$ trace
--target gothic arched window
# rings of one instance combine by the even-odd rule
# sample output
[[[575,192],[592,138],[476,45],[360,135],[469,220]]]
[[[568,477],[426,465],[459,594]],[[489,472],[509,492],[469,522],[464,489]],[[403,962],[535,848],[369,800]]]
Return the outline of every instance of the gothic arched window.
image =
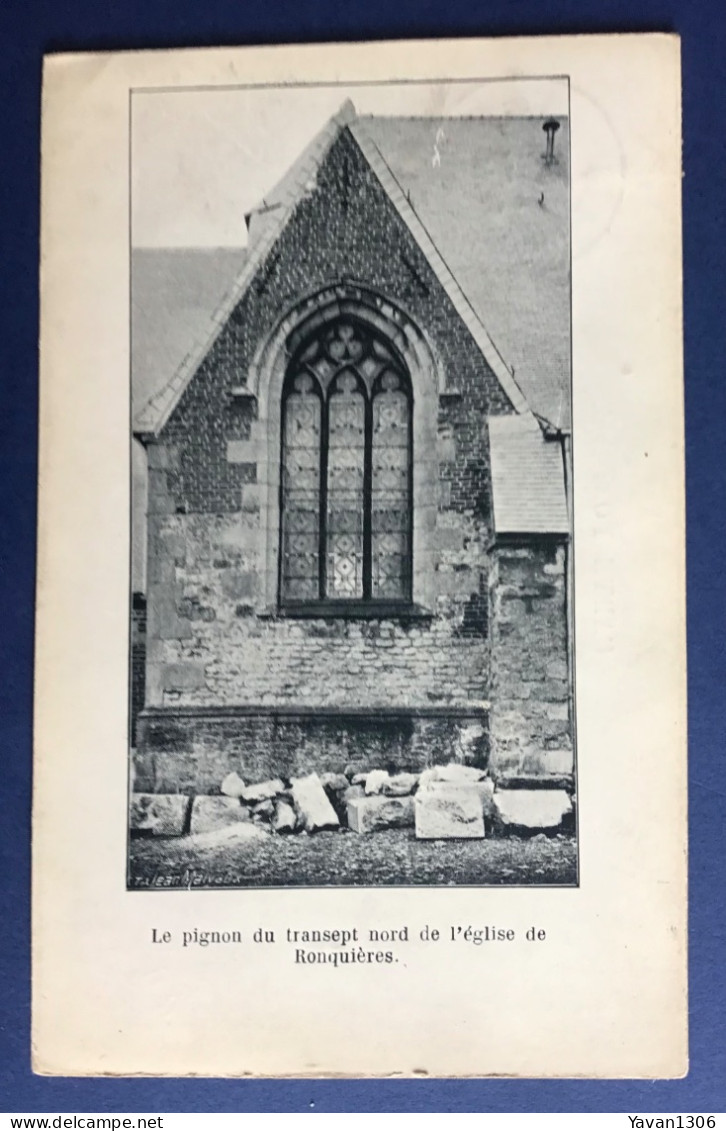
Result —
[[[411,599],[412,396],[409,375],[390,344],[351,319],[340,319],[305,339],[290,361],[283,390],[280,587],[282,605],[289,606],[326,603],[408,603]]]

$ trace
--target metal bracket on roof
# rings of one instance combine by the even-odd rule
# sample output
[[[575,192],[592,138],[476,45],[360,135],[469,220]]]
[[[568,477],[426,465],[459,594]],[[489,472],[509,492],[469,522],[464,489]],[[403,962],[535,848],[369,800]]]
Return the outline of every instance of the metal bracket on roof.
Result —
[[[549,440],[560,439],[563,435],[562,431],[546,418],[537,413],[533,413],[540,427],[545,438]]]
[[[448,388],[439,392],[439,400],[442,405],[445,405],[459,401],[463,398],[463,393],[460,389]]]

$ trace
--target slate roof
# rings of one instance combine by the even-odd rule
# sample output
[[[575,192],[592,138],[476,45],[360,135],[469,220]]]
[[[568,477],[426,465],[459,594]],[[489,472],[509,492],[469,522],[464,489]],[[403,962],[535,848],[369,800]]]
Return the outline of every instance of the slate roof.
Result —
[[[513,371],[509,368],[488,333],[481,319],[460,286],[456,278],[412,206],[411,201],[388,166],[365,123],[354,122],[349,128],[403,221],[406,225],[480,349],[508,396],[516,411],[523,412],[527,410],[527,403],[518,384],[514,379]]]
[[[404,187],[413,207],[525,395],[531,410],[558,428],[570,429],[570,317],[569,132],[567,118],[561,118],[556,140],[557,163],[547,167],[542,159],[545,147],[544,118],[360,118],[399,183]],[[436,146],[441,164],[434,165]]]
[[[488,418],[495,534],[499,535],[533,533],[567,534],[570,528],[566,496],[562,446],[557,440],[548,440],[534,418],[528,414],[512,414]]]
[[[358,118],[348,102],[309,145],[279,184],[273,188],[249,218],[250,241],[247,252],[135,252],[133,257],[134,341],[148,344],[133,347],[137,394],[150,393],[151,399],[135,420],[138,431],[155,430],[163,425],[206,352],[288,220],[299,197],[314,186],[316,171],[340,129],[349,128],[401,216],[427,257],[520,413],[528,408],[558,428],[569,429],[569,230],[567,121],[562,119],[557,141],[558,163],[547,168],[542,160],[544,141],[541,118]],[[174,287],[161,282],[165,271],[178,274],[188,271],[188,305],[174,309]],[[231,269],[218,272],[227,293],[212,296],[211,274],[214,259]],[[195,289],[192,277],[198,266],[203,283]],[[239,257],[233,278],[231,270],[235,255]]]
[[[144,249],[132,251],[132,324],[131,345],[133,405],[142,405],[169,384],[169,378],[179,372],[185,360],[209,333],[210,311],[217,308],[238,276],[246,258],[246,249]]]

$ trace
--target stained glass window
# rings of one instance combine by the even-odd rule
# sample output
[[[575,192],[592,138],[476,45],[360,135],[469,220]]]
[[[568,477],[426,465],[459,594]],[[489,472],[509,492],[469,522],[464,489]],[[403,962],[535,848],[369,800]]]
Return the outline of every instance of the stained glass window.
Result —
[[[364,486],[366,405],[355,374],[345,369],[336,379],[328,400],[327,493],[326,517],[327,595],[332,598],[362,598],[364,594],[363,572],[364,560]]]
[[[342,319],[304,342],[293,354],[283,393],[282,509],[281,530],[281,596],[284,603],[335,602],[407,602],[411,595],[411,392],[408,374],[390,346],[351,320]]]
[[[372,446],[371,523],[372,557],[371,589],[373,597],[393,599],[405,597],[408,585],[409,537],[409,400],[396,373],[385,371],[373,398]]]

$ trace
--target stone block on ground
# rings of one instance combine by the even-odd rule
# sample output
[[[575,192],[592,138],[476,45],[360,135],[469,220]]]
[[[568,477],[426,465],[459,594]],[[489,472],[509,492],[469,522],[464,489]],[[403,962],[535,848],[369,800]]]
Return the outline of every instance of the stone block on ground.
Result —
[[[493,797],[495,785],[491,779],[486,778],[479,781],[462,782],[430,781],[418,790],[420,794],[429,792],[445,794],[453,790],[461,790],[469,792],[474,791],[479,797],[483,815],[487,817],[492,816],[494,809]]]
[[[563,817],[571,812],[572,804],[569,794],[565,790],[555,789],[512,789],[510,790],[498,790],[493,796],[494,812],[503,825],[510,825],[533,829],[555,828],[561,824]]]
[[[386,797],[381,794],[353,799],[347,804],[347,819],[349,828],[358,833],[368,833],[385,829],[411,826],[414,822],[414,800],[412,796],[400,797]]]
[[[331,772],[327,772],[320,775],[320,779],[323,786],[327,789],[336,792],[341,792],[345,790],[350,786],[347,778],[344,774]]]
[[[388,771],[377,769],[371,771],[366,775],[364,785],[366,795],[374,795],[380,793],[384,784],[389,781],[389,776]]]
[[[363,798],[365,795],[364,785],[360,784],[349,786],[347,790],[342,795],[342,801],[347,805],[349,802]]]
[[[252,804],[272,799],[282,793],[285,789],[284,783],[279,779],[274,779],[253,785],[248,785],[240,795],[245,803]]]
[[[494,783],[490,778],[485,778],[478,782],[473,783],[480,795],[482,801],[484,817],[492,816],[493,810]]]
[[[482,780],[488,775],[485,770],[457,763],[451,763],[446,765],[437,765],[425,770],[421,773],[419,783],[421,788],[425,787],[428,783],[434,781],[455,784],[465,784]]]
[[[275,832],[280,833],[294,832],[297,827],[297,816],[293,807],[289,802],[278,800],[275,804],[275,809],[271,824]]]
[[[305,777],[292,779],[291,786],[292,796],[295,808],[300,817],[302,825],[306,831],[311,832],[323,829],[339,827],[339,820],[317,773],[313,773]]]
[[[211,832],[249,820],[249,813],[240,803],[238,798],[230,797],[221,795],[197,795],[193,800],[191,813],[190,832],[194,835]]]
[[[180,836],[183,832],[189,802],[189,798],[182,794],[152,794],[137,793],[132,794],[130,810],[130,827],[131,831],[148,832],[156,836]]]
[[[268,820],[272,818],[275,812],[275,801],[268,798],[256,804],[252,807],[253,816],[264,820]]]
[[[415,799],[415,828],[417,839],[438,839],[483,838],[485,834],[481,790],[477,788],[477,782],[467,784],[434,783],[433,787],[417,793]]]
[[[390,797],[398,797],[410,795],[417,787],[419,778],[417,774],[402,772],[391,776],[381,784],[380,792],[382,795]]]
[[[241,798],[247,788],[246,784],[240,776],[235,772],[230,772],[223,780],[220,786],[220,790],[221,794],[234,798]]]

